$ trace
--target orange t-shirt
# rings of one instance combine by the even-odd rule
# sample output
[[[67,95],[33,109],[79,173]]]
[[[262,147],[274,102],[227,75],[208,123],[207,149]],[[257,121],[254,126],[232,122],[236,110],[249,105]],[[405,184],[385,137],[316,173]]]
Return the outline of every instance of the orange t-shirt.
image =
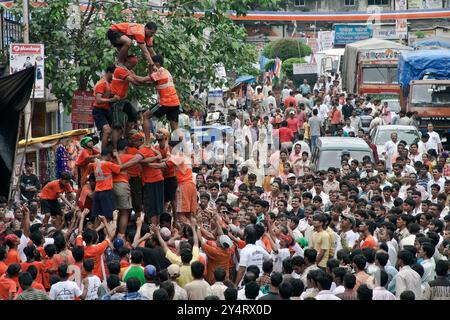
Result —
[[[82,187],[78,203],[78,206],[82,209],[86,209],[86,208],[91,210],[92,208],[92,199],[88,196],[92,191],[91,186],[87,184],[86,184]]]
[[[40,261],[36,261],[32,262],[27,262],[21,263],[21,270],[22,272],[26,272],[28,268],[28,267],[32,265],[36,267],[37,271],[37,275],[35,281],[36,282],[40,284],[44,283],[43,282],[43,275],[45,271],[45,267],[44,262]]]
[[[141,176],[142,168],[140,164],[137,164],[127,169],[128,177],[137,177]],[[133,155],[133,156],[139,153],[139,149],[138,149],[134,147],[128,147],[126,153],[127,154]]]
[[[84,246],[84,259],[91,259],[94,261],[94,265],[93,274],[97,275],[101,279],[103,279],[101,264],[101,257],[103,256],[104,259],[105,273],[107,269],[106,260],[103,254],[108,247],[110,243],[109,239],[105,239],[104,241],[99,244],[88,246]],[[78,235],[76,241],[76,245],[82,245],[83,240],[81,235]]]
[[[100,179],[100,176],[97,176],[96,170],[98,165],[98,161],[94,165],[94,172],[96,176],[96,186],[95,191],[97,192],[111,190],[113,189],[113,174],[119,174],[121,169],[122,168],[118,165],[114,163],[107,161],[101,161],[100,163],[100,167],[103,172],[103,174],[106,178],[103,180]]]
[[[89,165],[93,161],[88,161],[87,158],[94,155],[98,155],[100,153],[98,149],[94,148],[92,150],[88,149],[83,149],[78,158],[76,162],[76,164],[81,170],[81,182],[83,186],[86,182],[87,178],[90,173],[89,168],[90,170]]]
[[[52,275],[56,275],[57,273],[58,266],[53,258],[53,256],[51,259],[47,258],[44,262],[44,271],[42,279],[43,279],[43,284],[45,289],[49,290],[50,288],[50,276]]]
[[[101,98],[105,98],[106,99],[111,97],[111,84],[108,82],[103,78],[96,83],[96,84],[94,88],[94,95],[96,98],[97,94],[101,94]],[[109,103],[98,103],[96,99],[94,99],[93,106],[97,108],[109,110]]]
[[[129,183],[127,171],[122,171],[118,174],[113,174],[113,183],[120,183],[118,182]],[[130,160],[134,158],[134,155],[132,155],[124,153],[125,154],[120,154],[119,156],[122,164],[124,164],[130,161]]]
[[[164,178],[176,177],[175,176],[175,167],[171,166],[168,166],[164,171],[163,169],[163,174]],[[163,159],[165,159],[170,151],[169,145],[163,148],[161,148],[159,144],[155,146],[155,149],[159,151],[161,154]]]
[[[369,248],[376,249],[376,244],[374,238],[370,235],[368,235],[364,240],[362,244],[361,245],[361,249],[365,248]]]
[[[144,164],[142,169],[142,179],[143,183],[153,183],[163,181],[164,179],[161,169],[158,169],[152,168]],[[139,149],[139,154],[145,158],[154,157],[156,156],[156,153],[148,147],[144,146]]]
[[[206,280],[210,283],[214,283],[214,271],[218,268],[223,268],[226,272],[226,279],[228,279],[229,273],[229,267],[230,253],[229,249],[220,248],[216,246],[211,246],[205,243],[202,244],[202,249],[208,257],[208,267],[207,271]]]
[[[8,267],[8,266],[5,262],[1,261],[0,262],[0,276],[1,276],[6,273],[6,271]]]
[[[73,192],[73,190],[70,184],[66,184],[63,189],[60,184],[60,180],[55,180],[46,184],[42,190],[40,194],[40,198],[46,200],[57,200],[58,198],[58,194],[60,193],[69,192]]]
[[[137,41],[136,42],[140,43],[144,43],[149,47],[153,46],[153,41],[152,37],[147,37],[149,38],[145,39],[145,27],[143,24],[131,23],[119,23],[117,24],[113,24],[110,29],[114,30],[119,31],[131,38],[132,38]]]
[[[184,182],[189,182],[189,181],[193,182],[192,168],[183,163],[176,167],[175,171],[177,179],[177,183],[180,184]],[[174,162],[169,161],[170,164],[173,164],[170,166],[176,166],[172,163]]]
[[[180,102],[176,91],[172,76],[169,71],[161,67],[155,72],[151,73],[151,79],[156,82],[156,89],[158,93],[159,97],[159,102],[161,106],[172,107],[176,107],[180,106]]]
[[[119,99],[124,99],[127,97],[129,86],[129,81],[125,79],[129,76],[129,70],[124,67],[118,66],[115,70],[113,74],[113,78],[111,84],[111,92],[113,95],[117,95],[121,98]]]
[[[7,252],[7,257],[5,261],[6,265],[8,265],[8,266],[15,263],[20,264],[21,262],[21,260],[17,250],[15,249],[9,249],[8,254]]]
[[[12,296],[15,297],[17,292],[17,288],[16,283],[13,279],[7,278],[4,274],[0,279],[0,300],[6,300],[9,298],[9,294],[12,293]]]

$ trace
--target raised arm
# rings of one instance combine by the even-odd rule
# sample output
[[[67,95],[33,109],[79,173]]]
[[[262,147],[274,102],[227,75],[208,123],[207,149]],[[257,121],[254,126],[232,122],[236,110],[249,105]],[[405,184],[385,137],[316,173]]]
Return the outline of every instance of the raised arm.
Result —
[[[155,225],[153,225],[152,229],[157,236],[158,238],[158,240],[165,254],[167,251],[169,251],[169,249],[165,241],[162,239],[159,228]]]

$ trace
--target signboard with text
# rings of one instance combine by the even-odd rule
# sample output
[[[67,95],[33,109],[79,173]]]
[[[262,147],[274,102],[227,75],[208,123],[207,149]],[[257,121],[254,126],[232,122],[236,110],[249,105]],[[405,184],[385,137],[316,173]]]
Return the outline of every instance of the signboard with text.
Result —
[[[10,74],[18,72],[27,68],[33,67],[36,63],[35,95],[33,96],[36,98],[45,98],[45,90],[44,53],[44,44],[28,44],[12,43],[10,46]]]
[[[92,114],[92,106],[95,98],[93,92],[94,91],[83,91],[79,90],[74,92],[72,102],[72,124],[77,125],[81,124],[84,125],[88,125],[93,126],[94,122]]]
[[[409,10],[420,9],[432,9],[443,8],[443,1],[441,0],[408,0],[408,8]]]
[[[319,31],[318,34],[319,50],[322,51],[330,49],[332,49],[334,45],[334,32],[332,31]]]
[[[372,29],[367,25],[347,25],[343,24],[341,25],[335,25],[335,33],[334,42],[335,46],[343,46],[347,44],[359,41],[368,39],[372,37]]]
[[[365,63],[376,63],[381,61],[385,62],[388,61],[392,63],[397,63],[398,60],[401,52],[400,50],[390,49],[383,49],[381,50],[377,50],[363,51],[359,53],[359,61],[361,61]]]
[[[293,73],[294,75],[303,74],[313,74],[317,73],[317,64],[299,63],[294,63],[293,66]]]

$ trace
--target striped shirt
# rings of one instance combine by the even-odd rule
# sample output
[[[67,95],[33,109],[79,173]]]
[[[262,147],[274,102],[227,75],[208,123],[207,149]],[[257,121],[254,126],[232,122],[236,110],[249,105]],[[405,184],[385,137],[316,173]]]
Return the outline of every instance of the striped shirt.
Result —
[[[17,296],[17,300],[50,300],[49,296],[47,294],[40,290],[35,289],[30,287]]]

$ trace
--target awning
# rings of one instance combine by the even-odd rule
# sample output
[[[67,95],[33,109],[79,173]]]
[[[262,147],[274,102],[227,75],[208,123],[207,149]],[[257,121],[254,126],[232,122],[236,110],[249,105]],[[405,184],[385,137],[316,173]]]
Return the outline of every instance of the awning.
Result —
[[[92,129],[81,129],[77,130],[73,130],[62,133],[55,134],[42,137],[34,138],[28,140],[28,146],[34,145],[36,144],[49,142],[55,140],[57,140],[70,137],[83,135],[87,135],[92,133]],[[19,148],[24,148],[26,144],[26,140],[23,140],[19,141]]]

